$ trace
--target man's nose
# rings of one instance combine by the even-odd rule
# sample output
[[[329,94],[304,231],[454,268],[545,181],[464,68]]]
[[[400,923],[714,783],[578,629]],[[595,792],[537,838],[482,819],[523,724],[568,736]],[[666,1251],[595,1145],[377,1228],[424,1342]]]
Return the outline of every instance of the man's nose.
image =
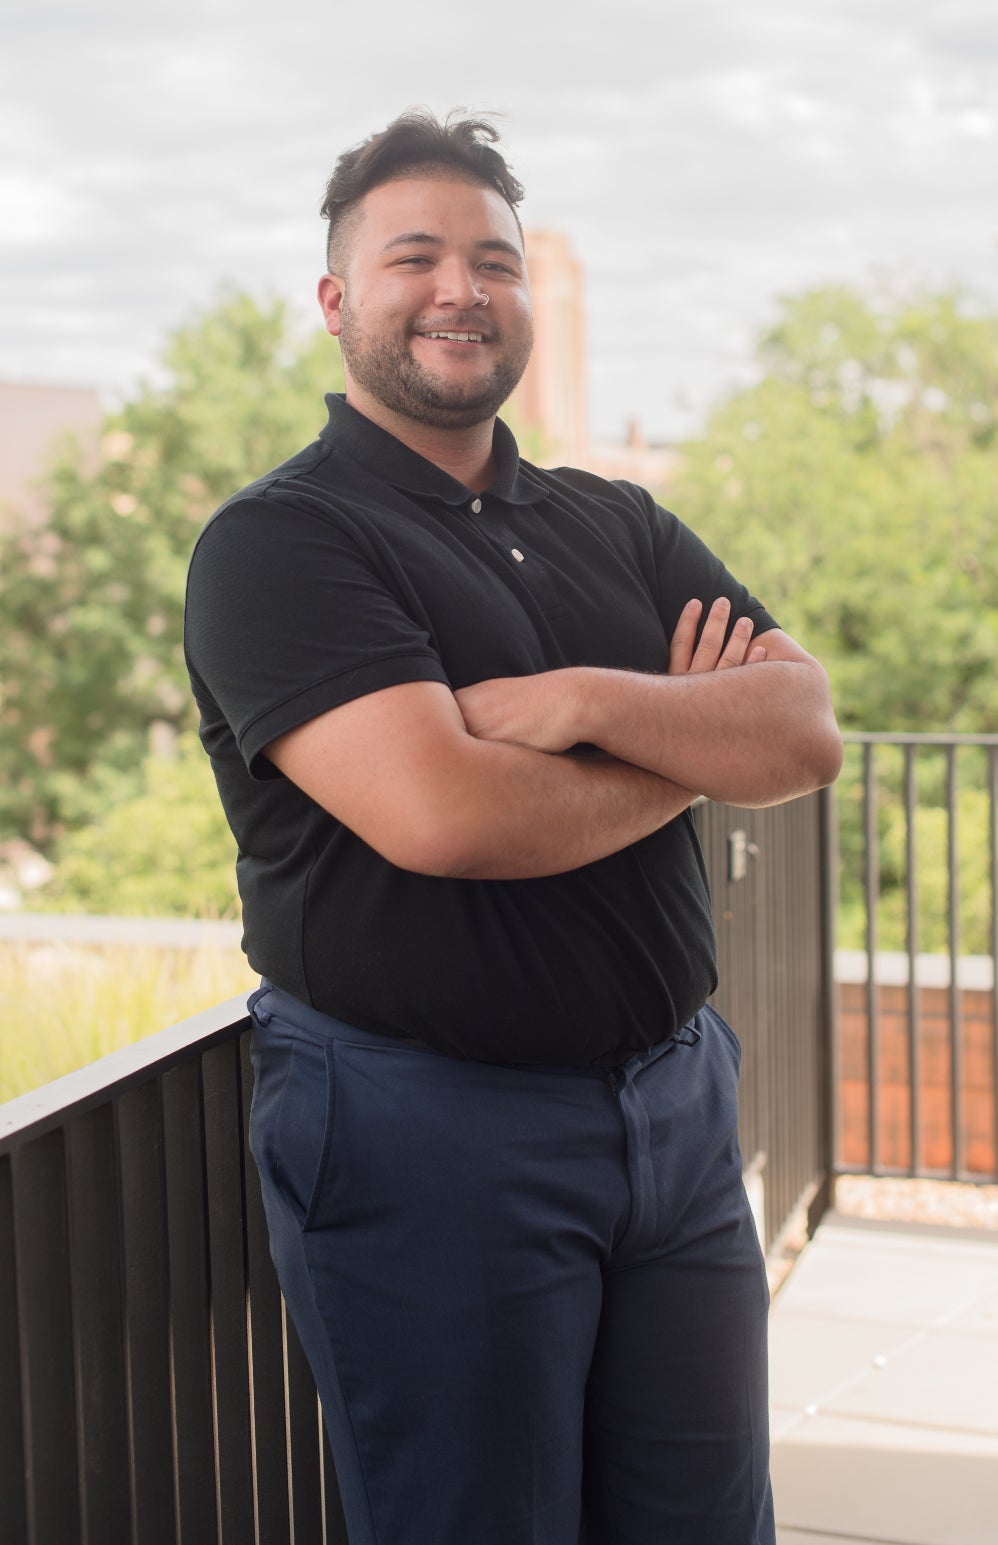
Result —
[[[479,277],[474,269],[463,261],[456,260],[452,262],[443,262],[438,265],[436,272],[436,299],[439,304],[461,307],[470,307],[481,302],[484,292],[478,281]]]

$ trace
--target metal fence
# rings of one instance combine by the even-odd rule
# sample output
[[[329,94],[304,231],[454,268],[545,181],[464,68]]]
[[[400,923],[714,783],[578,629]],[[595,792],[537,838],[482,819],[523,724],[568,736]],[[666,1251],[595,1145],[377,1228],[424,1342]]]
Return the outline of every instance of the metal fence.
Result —
[[[333,1466],[319,1417],[314,1384],[283,1306],[268,1251],[261,1197],[245,1139],[250,1087],[247,1020],[240,1000],[234,1000],[0,1108],[0,1520],[6,1545],[347,1545]],[[716,1002],[744,1039],[742,1142],[767,1242],[801,1202],[819,1205],[828,1172],[826,886],[829,802],[824,794],[770,811],[738,811],[705,805],[698,811],[715,898],[722,982]]]
[[[850,734],[838,795],[840,838],[840,946],[836,954],[837,1003],[835,1156],[838,1170],[983,1181],[998,1179],[998,830],[998,735]]]
[[[319,1419],[314,1383],[282,1303],[269,1255],[258,1183],[244,1139],[251,1073],[244,1005],[237,999],[0,1108],[0,1534],[5,1545],[213,1545],[347,1545],[333,1467]]]

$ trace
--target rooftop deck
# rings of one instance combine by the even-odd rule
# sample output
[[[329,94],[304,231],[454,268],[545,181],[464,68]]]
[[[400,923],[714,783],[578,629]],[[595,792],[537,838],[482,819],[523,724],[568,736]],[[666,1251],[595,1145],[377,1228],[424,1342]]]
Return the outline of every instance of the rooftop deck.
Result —
[[[996,1545],[998,1538],[998,1232],[868,1220],[828,1213],[774,1301],[771,1323],[771,1399],[774,1485],[779,1545]]]

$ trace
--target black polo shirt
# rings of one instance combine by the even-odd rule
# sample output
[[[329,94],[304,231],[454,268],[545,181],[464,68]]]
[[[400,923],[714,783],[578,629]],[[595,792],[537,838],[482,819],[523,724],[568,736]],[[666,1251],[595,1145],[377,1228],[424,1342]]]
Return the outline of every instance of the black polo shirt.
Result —
[[[416,875],[390,864],[281,775],[264,754],[267,744],[297,725],[350,699],[403,682],[436,680],[455,689],[485,679],[581,665],[665,672],[672,629],[686,600],[724,595],[763,632],[775,622],[695,536],[640,488],[567,469],[544,471],[521,461],[508,428],[495,426],[495,483],[478,496],[331,395],[328,423],[314,444],[222,505],[198,539],[189,576],[185,647],[204,740],[237,843],[246,953],[254,969],[306,1003],[362,1028],[412,1037],[440,1051],[481,1060],[555,1065],[613,1061],[667,1037],[699,1008],[716,985],[712,921],[701,855],[689,813],[618,854],[560,875],[517,881],[454,880]]]

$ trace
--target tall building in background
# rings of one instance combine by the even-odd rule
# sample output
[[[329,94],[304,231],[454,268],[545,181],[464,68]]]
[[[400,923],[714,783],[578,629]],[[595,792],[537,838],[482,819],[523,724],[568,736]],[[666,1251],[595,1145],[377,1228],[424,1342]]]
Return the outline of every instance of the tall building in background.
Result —
[[[36,486],[66,435],[75,435],[89,454],[91,463],[96,467],[98,438],[103,416],[99,397],[95,389],[52,385],[0,382],[0,525],[15,512],[36,524],[44,520],[47,508],[45,497]]]
[[[563,231],[529,230],[525,232],[526,258],[534,305],[535,348],[523,378],[512,399],[511,409],[519,427],[538,439],[539,445],[528,449],[546,462],[569,464],[583,463],[589,447],[584,291],[582,270]]]
[[[627,439],[607,444],[591,440],[588,418],[586,312],[583,271],[564,232],[553,230],[528,230],[524,233],[527,263],[534,303],[535,345],[531,360],[510,404],[510,416],[522,439],[525,456],[546,465],[578,465],[607,478],[626,478],[658,491],[666,487],[675,473],[678,455],[672,447],[647,443],[636,419],[627,423]]]

